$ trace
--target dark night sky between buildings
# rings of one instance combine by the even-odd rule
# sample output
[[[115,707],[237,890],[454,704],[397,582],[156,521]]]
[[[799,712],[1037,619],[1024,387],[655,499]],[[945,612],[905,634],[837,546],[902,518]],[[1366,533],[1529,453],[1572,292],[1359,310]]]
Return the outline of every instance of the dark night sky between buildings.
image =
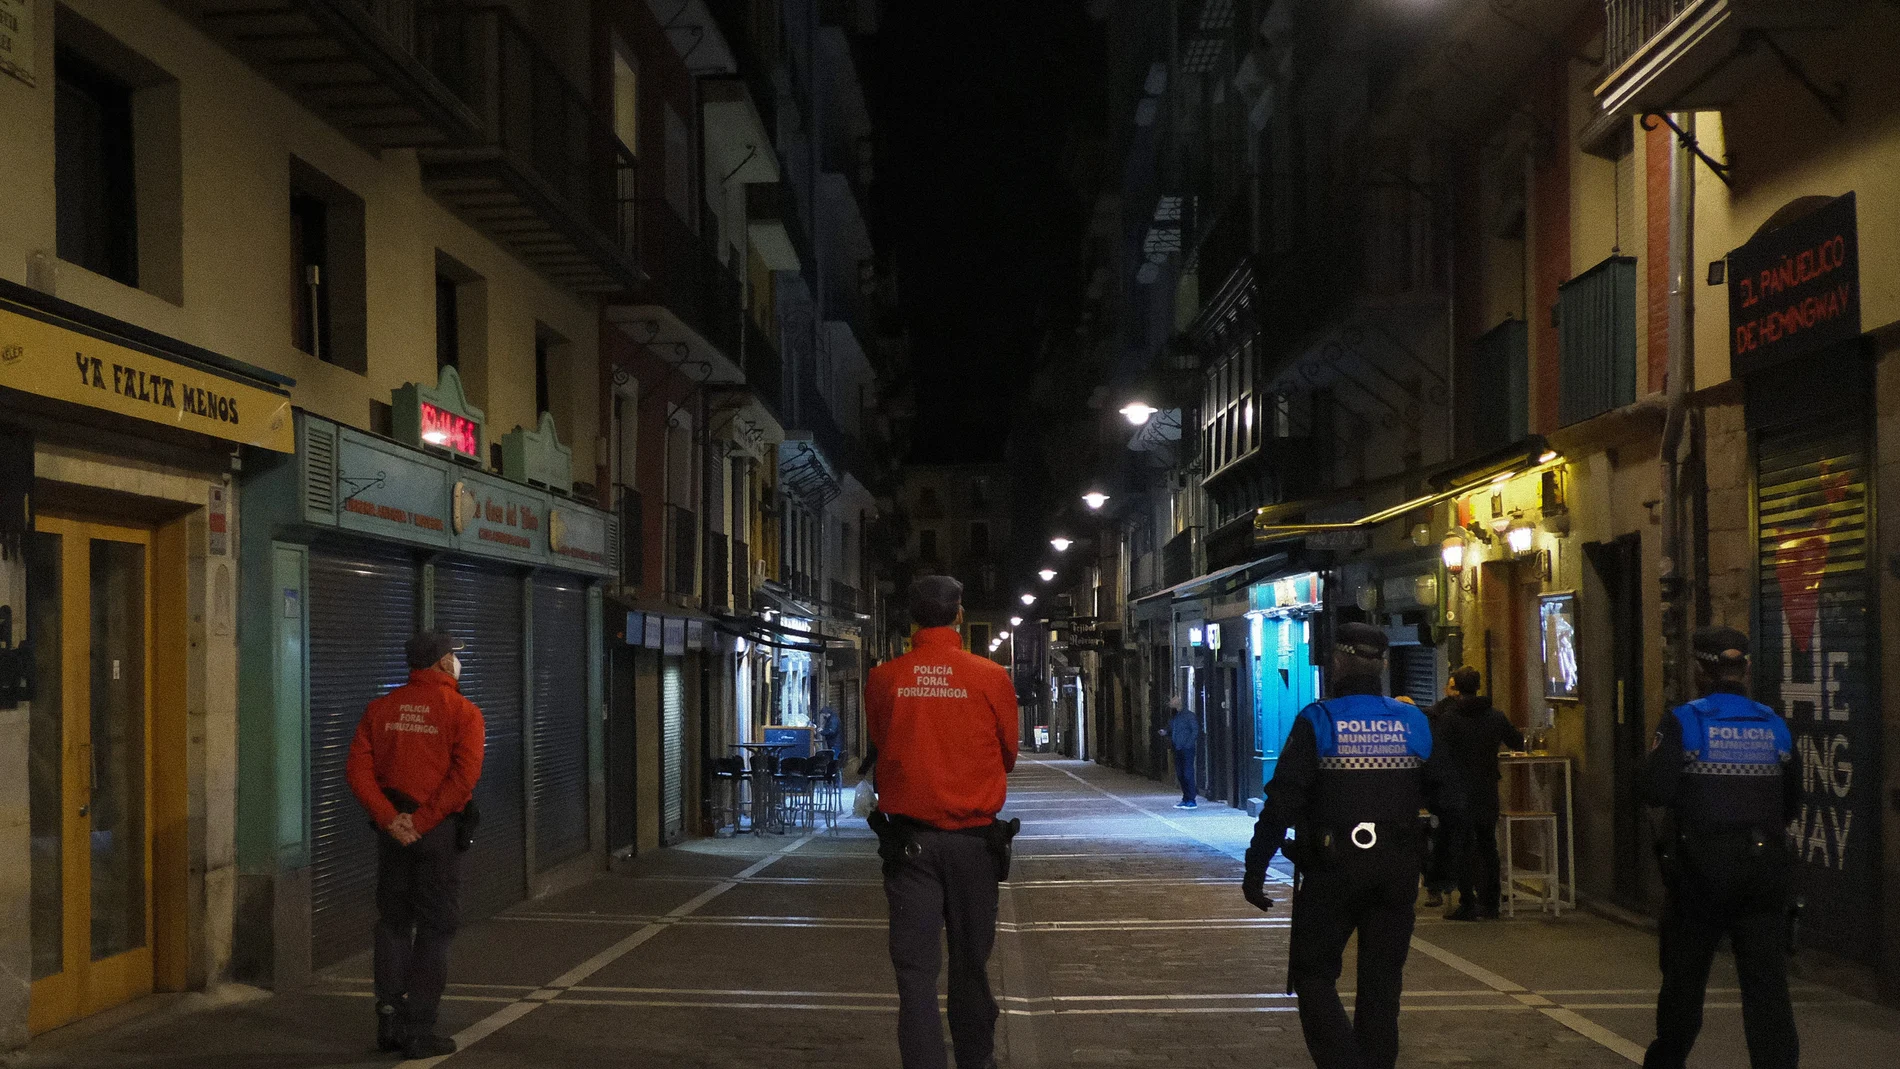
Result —
[[[943,4],[893,0],[885,5],[873,78],[867,89],[878,127],[879,189],[875,220],[879,240],[896,253],[903,316],[911,338],[917,414],[910,459],[922,463],[1001,459],[1019,389],[1026,384],[1044,335],[1075,289],[1073,275],[1085,209],[1063,168],[1071,138],[1088,114],[1096,92],[1094,30],[1078,0],[1008,0]]]

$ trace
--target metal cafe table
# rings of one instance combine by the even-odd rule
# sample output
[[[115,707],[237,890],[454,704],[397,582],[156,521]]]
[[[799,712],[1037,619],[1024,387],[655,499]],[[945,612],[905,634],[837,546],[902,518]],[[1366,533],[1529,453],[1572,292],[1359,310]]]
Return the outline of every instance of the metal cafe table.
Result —
[[[1538,904],[1540,909],[1560,914],[1565,908],[1576,909],[1574,822],[1574,763],[1571,758],[1537,753],[1505,753],[1500,760],[1505,782],[1501,785],[1502,808],[1499,821],[1501,882],[1505,907],[1512,916],[1519,898]],[[1515,832],[1521,827],[1530,832],[1537,845],[1535,851],[1517,851]],[[1521,863],[1520,853],[1537,859],[1535,868]],[[1539,890],[1520,889],[1520,881],[1534,884]]]
[[[750,808],[751,830],[754,835],[769,831],[774,834],[783,834],[785,827],[777,796],[776,763],[779,752],[787,748],[786,743],[737,743],[734,748],[746,752],[751,790]]]

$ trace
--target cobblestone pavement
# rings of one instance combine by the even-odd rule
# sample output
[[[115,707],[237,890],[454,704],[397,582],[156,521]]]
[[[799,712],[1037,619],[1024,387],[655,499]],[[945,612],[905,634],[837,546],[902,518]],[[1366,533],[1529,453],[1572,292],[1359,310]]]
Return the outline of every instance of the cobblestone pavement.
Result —
[[[884,949],[884,906],[871,837],[859,821],[842,821],[835,833],[706,841],[641,857],[631,873],[607,877],[472,926],[458,939],[443,1023],[463,1044],[447,1069],[566,1067],[896,1066],[894,979]],[[1240,899],[1235,881],[1251,821],[1224,806],[1179,812],[1161,785],[1082,763],[1026,759],[1012,778],[1009,813],[1025,820],[1013,880],[1004,890],[994,977],[1003,1008],[998,1057],[1005,1069],[1111,1066],[1275,1069],[1308,1066],[1292,999],[1284,994],[1287,906],[1262,915]],[[1422,911],[1406,978],[1401,1066],[1628,1067],[1647,1041],[1656,980],[1653,937],[1585,914],[1464,926]],[[371,1052],[367,958],[331,969],[311,991],[274,997],[158,999],[43,1037],[15,1061],[27,1069],[320,1069],[397,1064]],[[1806,982],[1796,992],[1810,1069],[1878,1065],[1900,1037],[1900,1015]],[[1719,962],[1696,1069],[1746,1065],[1732,968]],[[1352,990],[1350,953],[1341,990]]]

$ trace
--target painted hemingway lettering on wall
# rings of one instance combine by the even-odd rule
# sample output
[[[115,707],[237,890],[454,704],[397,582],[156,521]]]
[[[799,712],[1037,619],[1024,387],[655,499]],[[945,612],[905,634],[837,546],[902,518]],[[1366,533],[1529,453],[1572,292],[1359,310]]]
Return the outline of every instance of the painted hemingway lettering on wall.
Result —
[[[1728,256],[1730,280],[1731,373],[1739,376],[1859,336],[1861,327],[1856,197],[1850,192],[1798,220],[1763,233]]]
[[[1870,578],[1867,569],[1868,506],[1865,456],[1857,431],[1836,425],[1817,430],[1798,428],[1763,435],[1759,443],[1760,585],[1755,696],[1785,716],[1793,734],[1801,788],[1800,802],[1786,832],[1791,851],[1800,861],[1800,885],[1809,905],[1803,929],[1810,943],[1856,959],[1870,952],[1859,934],[1876,914],[1879,858],[1879,711],[1871,683]]]

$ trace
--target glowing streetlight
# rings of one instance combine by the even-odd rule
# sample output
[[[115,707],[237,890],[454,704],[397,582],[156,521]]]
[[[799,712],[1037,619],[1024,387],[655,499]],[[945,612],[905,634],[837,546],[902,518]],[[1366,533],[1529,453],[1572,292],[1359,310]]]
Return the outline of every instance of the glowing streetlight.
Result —
[[[1099,491],[1091,491],[1082,495],[1082,500],[1089,509],[1099,511],[1106,503],[1110,499],[1110,495]]]
[[[1051,546],[1058,552],[1065,552],[1074,544],[1073,540],[1066,537],[1057,536],[1050,540]]]
[[[1017,616],[1012,616],[1009,620],[1012,627],[1019,627],[1024,623],[1024,618]]]
[[[1146,424],[1159,410],[1143,401],[1134,401],[1123,407],[1118,411],[1127,419],[1130,424],[1138,427]]]
[[[1032,606],[1037,600],[1036,595],[1025,593],[1020,596],[1020,601],[1025,607]]]
[[[1045,568],[1038,572],[1039,577],[1045,582],[1051,582],[1056,578],[1058,573],[1053,569]]]
[[[1010,637],[1010,631],[1001,631],[995,636],[998,642],[1007,641]]]

